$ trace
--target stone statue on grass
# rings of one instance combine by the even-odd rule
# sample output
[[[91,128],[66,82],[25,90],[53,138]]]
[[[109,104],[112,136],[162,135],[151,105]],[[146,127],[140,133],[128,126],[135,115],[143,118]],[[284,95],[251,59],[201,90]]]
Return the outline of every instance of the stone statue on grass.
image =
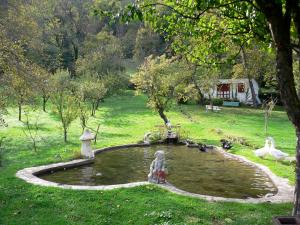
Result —
[[[152,183],[156,183],[158,184],[162,183],[166,183],[166,176],[167,172],[165,160],[165,155],[164,151],[156,151],[154,155],[155,157],[150,166],[150,172],[148,175],[148,181]]]

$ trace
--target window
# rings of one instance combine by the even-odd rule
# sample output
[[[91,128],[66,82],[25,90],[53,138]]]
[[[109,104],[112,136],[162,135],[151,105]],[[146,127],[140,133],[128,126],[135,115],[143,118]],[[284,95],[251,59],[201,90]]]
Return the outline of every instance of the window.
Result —
[[[238,93],[244,93],[245,91],[245,87],[244,83],[238,83]]]
[[[230,85],[228,84],[219,84],[217,87],[217,97],[227,99],[231,98],[230,97]]]

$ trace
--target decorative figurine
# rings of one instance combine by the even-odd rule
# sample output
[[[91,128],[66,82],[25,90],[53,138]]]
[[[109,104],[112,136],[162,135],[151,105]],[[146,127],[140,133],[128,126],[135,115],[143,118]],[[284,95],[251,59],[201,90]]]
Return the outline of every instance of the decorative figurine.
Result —
[[[154,155],[155,157],[150,166],[150,172],[148,175],[148,181],[152,183],[157,183],[157,184],[166,182],[166,175],[167,173],[165,159],[165,155],[164,151],[163,151],[159,150],[161,151],[156,151]]]

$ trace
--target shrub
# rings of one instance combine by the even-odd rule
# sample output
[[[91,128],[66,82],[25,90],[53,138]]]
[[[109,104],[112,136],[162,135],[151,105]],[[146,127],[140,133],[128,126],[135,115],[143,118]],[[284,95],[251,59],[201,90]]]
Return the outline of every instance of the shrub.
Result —
[[[219,98],[213,98],[212,101],[213,105],[217,106],[221,106],[222,105],[224,100]],[[205,99],[205,105],[210,105],[211,101],[210,99]]]

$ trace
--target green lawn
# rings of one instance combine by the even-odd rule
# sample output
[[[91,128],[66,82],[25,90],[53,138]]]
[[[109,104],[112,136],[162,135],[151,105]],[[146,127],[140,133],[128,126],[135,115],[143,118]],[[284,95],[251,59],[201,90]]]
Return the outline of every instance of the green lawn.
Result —
[[[17,121],[17,109],[10,109],[6,118],[9,128],[0,128],[0,137],[5,136],[2,167],[0,167],[0,224],[7,225],[18,224],[39,224],[150,224],[260,224],[270,224],[272,216],[290,214],[293,204],[261,204],[213,203],[173,194],[153,186],[147,186],[109,191],[76,191],[34,186],[15,177],[15,173],[22,168],[69,160],[77,156],[80,148],[80,143],[78,139],[81,134],[81,128],[78,121],[74,122],[70,128],[68,145],[63,143],[62,131],[58,119],[50,113],[36,112],[33,117],[38,116],[38,120],[42,127],[40,132],[41,140],[38,145],[38,153],[31,150],[30,145],[22,131],[22,123]],[[167,114],[173,124],[180,124],[182,130],[187,131],[190,137],[207,143],[218,144],[221,138],[228,137],[244,140],[248,146],[235,144],[231,152],[245,156],[251,160],[268,166],[273,172],[294,182],[294,167],[286,163],[277,163],[271,159],[262,160],[255,157],[252,151],[255,147],[262,147],[264,143],[264,128],[263,111],[259,109],[243,108],[225,108],[219,113],[206,112],[203,108],[196,105],[183,105],[179,107],[175,106]],[[95,118],[90,120],[90,125],[96,127],[97,122],[101,122],[101,130],[96,148],[136,142],[142,139],[144,133],[162,124],[162,120],[153,112],[146,107],[146,98],[142,96],[134,96],[132,92],[126,92],[121,96],[117,96],[107,99],[102,105]],[[279,110],[273,112],[270,121],[270,133],[274,138],[278,148],[293,155],[295,147],[295,137],[293,128],[286,116],[285,112]]]

